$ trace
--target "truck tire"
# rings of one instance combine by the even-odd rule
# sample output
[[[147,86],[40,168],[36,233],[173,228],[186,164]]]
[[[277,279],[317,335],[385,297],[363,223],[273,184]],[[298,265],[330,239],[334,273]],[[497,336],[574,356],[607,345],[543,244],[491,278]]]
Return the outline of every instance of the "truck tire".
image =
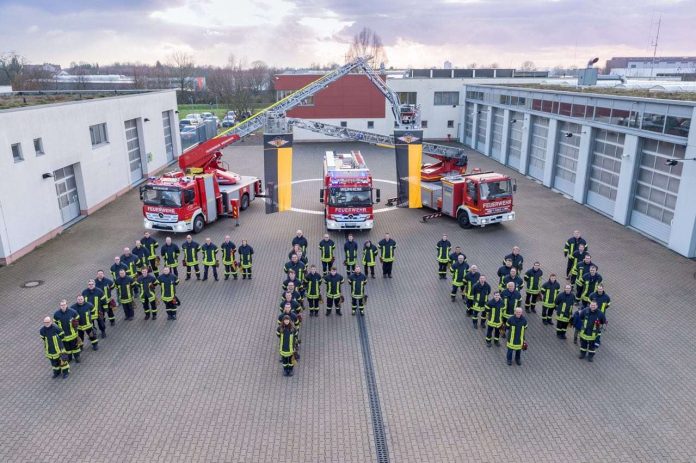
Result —
[[[248,193],[244,193],[242,196],[240,204],[240,210],[246,210],[249,206],[250,202],[250,198]]]
[[[472,227],[471,226],[467,212],[463,210],[460,210],[457,215],[457,221],[461,228],[467,229]]]
[[[202,231],[205,225],[205,223],[202,215],[198,215],[194,220],[193,225],[193,233],[196,234]]]

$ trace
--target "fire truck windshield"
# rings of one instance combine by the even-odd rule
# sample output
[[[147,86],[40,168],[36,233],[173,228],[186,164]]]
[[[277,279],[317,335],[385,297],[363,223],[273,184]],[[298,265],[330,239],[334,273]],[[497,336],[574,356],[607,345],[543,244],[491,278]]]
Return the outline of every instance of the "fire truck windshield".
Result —
[[[181,207],[181,191],[178,189],[170,189],[146,187],[143,192],[143,202],[148,205],[170,207]]]
[[[330,188],[329,195],[329,205],[339,207],[364,207],[372,205],[372,190],[369,188]]]
[[[490,200],[510,196],[512,192],[511,181],[509,180],[503,180],[501,181],[496,181],[485,183],[480,183],[480,196],[482,200]]]

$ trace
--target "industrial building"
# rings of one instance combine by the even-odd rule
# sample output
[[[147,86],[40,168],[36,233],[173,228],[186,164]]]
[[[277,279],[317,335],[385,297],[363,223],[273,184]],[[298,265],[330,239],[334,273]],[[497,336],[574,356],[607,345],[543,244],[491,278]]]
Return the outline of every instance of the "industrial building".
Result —
[[[626,77],[649,78],[659,78],[672,77],[680,79],[687,78],[692,81],[696,76],[696,57],[692,56],[684,57],[613,57],[606,61],[605,70],[606,74]]]
[[[0,189],[0,264],[8,264],[59,233],[76,220],[93,212],[127,191],[147,176],[173,162],[181,151],[176,113],[176,95],[174,90],[167,90],[23,107],[0,111],[0,170],[5,174]]]

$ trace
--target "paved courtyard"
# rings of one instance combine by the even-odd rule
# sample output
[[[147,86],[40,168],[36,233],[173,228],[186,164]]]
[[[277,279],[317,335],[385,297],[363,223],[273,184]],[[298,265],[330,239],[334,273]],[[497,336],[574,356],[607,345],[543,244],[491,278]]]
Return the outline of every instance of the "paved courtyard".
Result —
[[[696,264],[517,173],[516,222],[503,226],[464,231],[449,217],[420,223],[421,210],[396,209],[377,213],[375,229],[357,238],[378,240],[388,231],[399,242],[393,280],[369,280],[366,321],[389,462],[533,461],[695,461],[696,313],[694,306]],[[318,201],[322,155],[327,148],[361,149],[379,182],[383,199],[395,196],[393,150],[346,144],[300,144],[295,147],[294,180],[309,180],[293,186],[293,206],[306,211],[267,215],[260,200],[243,213],[238,229],[228,220],[216,223],[196,238],[201,242],[209,235],[218,244],[228,232],[237,244],[245,237],[256,250],[253,281],[182,282],[178,290],[183,303],[177,322],[143,320],[141,307],[133,322],[124,322],[122,311],[97,352],[87,350],[68,380],[53,379],[38,336],[42,317],[54,311],[62,297],[72,300],[99,268],[107,269],[116,255],[143,235],[138,196],[133,190],[14,264],[0,269],[0,398],[0,461],[87,461],[366,462],[378,459],[358,323],[352,316],[304,318],[302,356],[293,378],[283,377],[274,333],[284,264],[295,229],[302,228],[310,241],[310,261],[319,261],[317,245],[324,229]],[[490,277],[513,245],[520,245],[527,264],[539,259],[546,274],[565,271],[562,244],[578,228],[584,233],[613,301],[608,329],[594,364],[579,361],[572,340],[562,341],[532,313],[523,367],[505,365],[503,347],[487,349],[482,330],[474,331],[461,303],[449,301],[449,282],[436,279],[435,243],[444,232]],[[227,152],[227,159],[237,171],[261,176],[263,170],[261,146],[242,143]],[[509,169],[473,153],[469,165],[511,173]],[[27,280],[43,280],[42,286],[29,289],[19,287]],[[343,233],[333,233],[338,249],[343,249]],[[27,221],[41,219],[27,211]]]

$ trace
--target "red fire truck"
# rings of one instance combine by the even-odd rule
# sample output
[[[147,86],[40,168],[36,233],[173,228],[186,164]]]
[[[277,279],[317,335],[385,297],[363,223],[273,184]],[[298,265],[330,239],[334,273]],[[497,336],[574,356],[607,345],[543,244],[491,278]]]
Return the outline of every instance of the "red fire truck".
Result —
[[[373,204],[380,202],[380,189],[373,189],[373,179],[361,153],[357,151],[343,154],[327,151],[324,160],[324,183],[320,193],[320,200],[324,205],[324,212],[327,229],[332,230],[361,229],[372,229],[374,220]]]
[[[261,180],[256,177],[239,175],[229,171],[227,166],[222,160],[222,149],[240,138],[236,134],[211,139],[202,143],[179,157],[179,171],[166,173],[158,178],[149,178],[146,184],[140,188],[140,195],[143,205],[144,227],[148,229],[198,233],[208,224],[222,217],[237,217],[240,210],[245,210],[249,205],[261,192]]]

